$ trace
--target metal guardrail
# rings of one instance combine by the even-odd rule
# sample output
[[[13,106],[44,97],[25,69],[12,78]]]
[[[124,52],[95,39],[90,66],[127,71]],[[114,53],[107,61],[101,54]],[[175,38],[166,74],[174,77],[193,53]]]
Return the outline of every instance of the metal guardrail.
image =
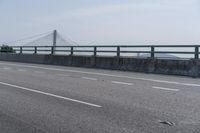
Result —
[[[50,54],[54,54],[57,52],[69,52],[71,56],[72,55],[76,52],[85,53],[89,53],[87,52],[93,53],[93,56],[97,56],[98,53],[116,53],[116,56],[120,57],[122,53],[137,53],[150,54],[150,57],[153,58],[155,57],[155,54],[187,54],[194,55],[194,57],[192,58],[199,59],[199,53],[200,55],[199,49],[200,45],[96,45],[98,46],[90,45],[85,45],[83,46],[12,46],[14,50],[15,50],[22,54],[23,53],[27,51],[32,52],[35,54],[36,54],[39,52],[50,52]],[[181,51],[165,51],[155,50],[158,48],[182,48],[186,49],[188,48],[192,48],[192,51],[185,51],[187,50]],[[149,48],[149,50],[138,50],[140,51],[134,50],[134,49],[135,48]],[[77,50],[77,48],[92,48],[92,50]],[[123,48],[133,49],[131,50],[123,50]],[[99,50],[98,48],[104,48],[103,50]],[[110,48],[115,48],[115,50],[110,50]],[[69,48],[65,50],[64,49],[64,48]],[[58,49],[61,48],[63,49]]]

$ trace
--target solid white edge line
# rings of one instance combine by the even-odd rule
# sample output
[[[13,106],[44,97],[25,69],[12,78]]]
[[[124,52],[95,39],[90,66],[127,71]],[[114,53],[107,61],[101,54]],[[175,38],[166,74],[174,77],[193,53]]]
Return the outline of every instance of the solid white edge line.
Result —
[[[166,88],[164,87],[152,86],[152,88],[157,89],[169,91],[181,91],[178,89]]]
[[[110,81],[115,84],[130,85],[133,85],[133,83],[122,82],[116,81]]]
[[[83,79],[95,81],[97,81],[97,79],[96,78],[84,77],[80,77]]]
[[[69,77],[71,75],[61,74],[55,74],[59,76]]]
[[[1,64],[5,65],[18,66],[29,68],[37,68],[47,70],[60,71],[65,72],[63,71],[68,72],[80,73],[87,74],[97,75],[104,76],[114,77],[121,78],[125,78],[137,80],[150,81],[160,83],[164,83],[173,84],[180,85],[189,86],[200,87],[200,84],[186,83],[176,82],[172,81],[160,80],[150,79],[144,78],[140,78],[128,76],[124,76],[116,75],[101,73],[89,72],[80,71],[76,70],[70,70],[54,68],[48,67],[50,68],[36,66],[32,65],[33,66],[29,65],[25,65],[27,66],[17,64],[5,63],[0,63]]]
[[[40,94],[41,94],[53,97],[66,100],[79,103],[95,107],[99,107],[98,108],[102,107],[102,106],[95,104],[82,101],[78,100],[65,97],[49,93],[41,91],[28,88],[24,87],[11,84],[3,82],[0,82],[0,84],[7,86],[13,87],[16,88],[23,90],[24,90],[37,93]]]

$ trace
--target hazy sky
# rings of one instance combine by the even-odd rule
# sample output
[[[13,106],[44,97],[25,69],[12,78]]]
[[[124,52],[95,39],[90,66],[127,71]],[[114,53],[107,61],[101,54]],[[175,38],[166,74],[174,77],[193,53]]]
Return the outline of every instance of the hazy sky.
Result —
[[[10,41],[21,38],[40,33],[42,33],[56,29],[62,34],[81,44],[96,43],[133,44],[200,44],[200,0],[0,0],[0,42]]]

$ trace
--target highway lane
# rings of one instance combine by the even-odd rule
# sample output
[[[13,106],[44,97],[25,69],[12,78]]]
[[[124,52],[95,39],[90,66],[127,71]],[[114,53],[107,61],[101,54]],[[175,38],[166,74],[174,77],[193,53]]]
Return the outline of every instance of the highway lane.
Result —
[[[14,131],[17,132],[121,132],[132,132],[136,133],[147,132],[181,132],[186,133],[191,132],[198,133],[200,130],[200,102],[199,79],[195,79],[183,77],[133,73],[101,70],[78,68],[44,65],[4,62],[0,62],[0,122],[0,128],[6,132]],[[101,106],[99,107],[92,106],[73,101],[75,100],[93,104]],[[170,126],[159,122],[166,121],[171,122],[176,125]],[[62,99],[64,97],[69,99]],[[15,123],[22,123],[17,125]]]

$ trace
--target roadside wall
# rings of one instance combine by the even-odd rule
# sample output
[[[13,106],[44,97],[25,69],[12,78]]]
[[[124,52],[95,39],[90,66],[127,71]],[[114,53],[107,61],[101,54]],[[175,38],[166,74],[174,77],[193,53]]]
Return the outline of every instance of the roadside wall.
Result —
[[[0,56],[0,61],[10,61],[19,62],[30,63],[49,64],[54,65],[71,66],[80,67],[97,68],[114,70],[131,71],[135,72],[152,73],[162,74],[173,75],[178,75],[194,77],[200,77],[200,60],[176,60],[166,59],[136,58],[114,57],[103,57],[81,56],[73,56],[53,55],[49,55],[27,54],[11,54],[1,53]]]

